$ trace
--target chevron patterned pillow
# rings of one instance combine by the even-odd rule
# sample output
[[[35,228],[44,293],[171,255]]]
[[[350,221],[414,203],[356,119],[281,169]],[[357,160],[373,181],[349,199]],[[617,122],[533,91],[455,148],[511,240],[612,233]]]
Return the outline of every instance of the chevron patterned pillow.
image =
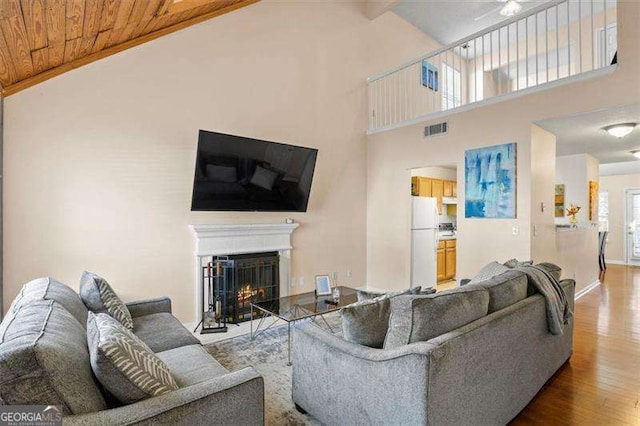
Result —
[[[89,312],[87,327],[87,335],[92,369],[97,378],[110,393],[123,403],[132,403],[149,397],[163,394],[179,388],[167,365],[156,356],[147,345],[112,317],[106,314],[96,314]]]
[[[113,290],[106,280],[97,274],[85,271],[82,275],[80,286],[80,296],[87,307],[92,311],[97,312],[106,311],[128,329],[133,331],[134,325],[130,312],[126,306]]]

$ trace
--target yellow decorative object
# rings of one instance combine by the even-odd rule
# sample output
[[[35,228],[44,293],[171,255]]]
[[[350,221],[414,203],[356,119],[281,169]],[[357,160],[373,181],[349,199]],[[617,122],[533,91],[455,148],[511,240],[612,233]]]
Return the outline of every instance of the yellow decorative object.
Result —
[[[576,217],[576,214],[580,211],[581,207],[573,204],[569,205],[571,207],[566,209],[567,213],[570,217],[570,222],[574,228],[575,227],[576,227],[578,221]]]

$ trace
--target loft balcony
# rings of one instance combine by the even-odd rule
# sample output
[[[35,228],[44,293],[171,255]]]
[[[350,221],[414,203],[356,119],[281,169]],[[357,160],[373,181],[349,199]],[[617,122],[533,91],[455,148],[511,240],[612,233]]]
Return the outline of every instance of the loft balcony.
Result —
[[[556,0],[549,2],[378,75],[368,78],[368,133],[375,133],[441,117],[453,113],[582,79],[598,76],[613,71],[617,65],[617,0]]]

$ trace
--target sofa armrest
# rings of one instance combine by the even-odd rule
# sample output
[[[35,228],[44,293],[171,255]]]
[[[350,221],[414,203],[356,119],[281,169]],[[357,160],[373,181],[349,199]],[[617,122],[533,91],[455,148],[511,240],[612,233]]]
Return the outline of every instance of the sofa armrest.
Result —
[[[62,421],[69,425],[119,425],[142,424],[146,425],[171,424],[199,424],[226,425],[231,424],[262,425],[264,421],[264,380],[251,366],[243,369],[211,379],[207,381],[121,407],[88,414],[65,416]]]
[[[292,376],[292,394],[294,402],[324,424],[358,424],[365,422],[380,424],[423,424],[426,418],[427,396],[432,351],[436,349],[432,344],[425,342],[416,343],[388,350],[369,348],[346,341],[327,332],[312,324],[305,324],[295,328],[292,340],[293,369]]]
[[[125,303],[132,317],[138,317],[158,313],[171,313],[171,299],[167,297],[162,297],[160,298],[150,299]]]

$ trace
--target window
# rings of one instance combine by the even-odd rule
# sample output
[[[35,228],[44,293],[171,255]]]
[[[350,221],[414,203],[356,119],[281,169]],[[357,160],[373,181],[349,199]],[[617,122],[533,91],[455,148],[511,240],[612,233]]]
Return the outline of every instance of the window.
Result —
[[[461,106],[461,76],[460,71],[443,63],[442,68],[444,76],[442,95],[443,110],[447,110],[453,108]]]
[[[598,213],[599,231],[604,232],[608,231],[608,217],[609,213],[608,196],[608,192],[606,191],[599,192],[598,209]]]

